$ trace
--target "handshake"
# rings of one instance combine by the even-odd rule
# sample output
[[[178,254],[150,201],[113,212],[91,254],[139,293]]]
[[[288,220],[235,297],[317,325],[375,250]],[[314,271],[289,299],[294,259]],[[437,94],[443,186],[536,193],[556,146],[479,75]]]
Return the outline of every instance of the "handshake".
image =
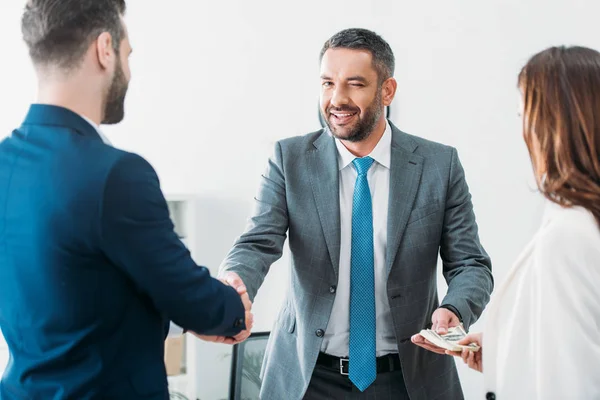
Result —
[[[246,329],[241,332],[237,335],[233,337],[200,335],[194,332],[190,332],[203,341],[233,345],[243,342],[249,337],[253,326],[253,314],[251,313],[252,303],[249,298],[246,287],[238,274],[231,272],[225,272],[217,278],[226,285],[230,286],[236,290],[240,296],[245,309],[245,321]]]

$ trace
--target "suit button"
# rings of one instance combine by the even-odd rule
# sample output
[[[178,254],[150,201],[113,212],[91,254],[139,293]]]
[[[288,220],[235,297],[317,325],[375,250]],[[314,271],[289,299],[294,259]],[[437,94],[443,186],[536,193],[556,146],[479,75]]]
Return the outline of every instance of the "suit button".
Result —
[[[323,337],[324,335],[324,331],[322,329],[318,329],[316,332],[316,336],[319,337]]]
[[[496,400],[496,398],[495,393],[491,392],[488,392],[486,395],[486,400]]]
[[[243,326],[244,322],[244,320],[240,318],[235,321],[234,326],[235,328],[239,328]]]
[[[336,287],[337,286],[334,285],[330,286],[329,291],[331,294],[335,294],[336,292]]]

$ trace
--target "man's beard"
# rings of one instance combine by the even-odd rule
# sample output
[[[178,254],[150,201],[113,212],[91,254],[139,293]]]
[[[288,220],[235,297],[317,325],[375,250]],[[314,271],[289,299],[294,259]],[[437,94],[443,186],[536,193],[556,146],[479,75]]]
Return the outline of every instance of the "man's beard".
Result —
[[[104,110],[104,116],[101,124],[116,124],[122,121],[124,117],[124,104],[126,95],[128,88],[128,83],[123,72],[122,65],[119,59],[118,64],[117,64],[112,82],[108,92]]]
[[[333,136],[339,139],[352,142],[359,142],[368,138],[375,128],[383,112],[383,106],[381,96],[381,89],[379,89],[374,100],[371,104],[365,111],[361,119],[347,132],[343,132],[344,127],[337,127],[330,122],[331,111],[344,112],[357,112],[358,110],[347,107],[329,107],[326,114],[322,116],[325,121]]]

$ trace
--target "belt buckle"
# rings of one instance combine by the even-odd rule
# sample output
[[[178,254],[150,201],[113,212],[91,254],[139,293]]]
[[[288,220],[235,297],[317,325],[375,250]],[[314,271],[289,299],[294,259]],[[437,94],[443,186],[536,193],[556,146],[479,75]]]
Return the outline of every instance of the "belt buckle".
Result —
[[[341,358],[339,359],[340,365],[340,374],[343,375],[348,376],[349,374],[349,359]]]

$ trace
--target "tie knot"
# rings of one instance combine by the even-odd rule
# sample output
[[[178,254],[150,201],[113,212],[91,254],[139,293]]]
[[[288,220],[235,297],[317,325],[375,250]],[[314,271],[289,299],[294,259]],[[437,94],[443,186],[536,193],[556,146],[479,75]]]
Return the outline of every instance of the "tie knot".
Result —
[[[372,158],[367,156],[368,157],[359,158],[355,158],[353,161],[354,166],[357,171],[358,175],[362,175],[367,173],[374,161]]]

